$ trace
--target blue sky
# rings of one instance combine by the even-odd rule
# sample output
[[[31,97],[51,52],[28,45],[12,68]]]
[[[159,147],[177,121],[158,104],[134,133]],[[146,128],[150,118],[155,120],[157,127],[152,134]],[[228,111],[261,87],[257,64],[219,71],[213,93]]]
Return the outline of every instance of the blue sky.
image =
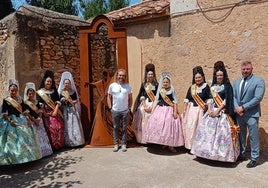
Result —
[[[130,5],[139,3],[140,2],[142,1],[140,0],[130,0]]]
[[[26,4],[26,1],[24,0],[12,0],[12,3],[15,9],[18,9],[21,5]]]
[[[26,1],[24,0],[12,0],[12,2],[14,6],[15,9],[18,9],[21,5],[26,4]],[[140,2],[142,1],[140,0],[130,0],[130,5],[139,3]]]

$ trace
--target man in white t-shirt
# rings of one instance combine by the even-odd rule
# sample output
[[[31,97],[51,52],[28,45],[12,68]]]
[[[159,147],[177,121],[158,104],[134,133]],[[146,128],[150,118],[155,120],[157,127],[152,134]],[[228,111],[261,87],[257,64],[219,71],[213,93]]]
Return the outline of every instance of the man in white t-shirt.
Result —
[[[123,132],[122,139],[122,151],[125,152],[127,151],[126,144],[127,146],[127,132],[128,118],[128,114],[132,105],[132,91],[131,86],[127,83],[126,82],[126,71],[123,69],[119,69],[116,74],[116,81],[109,86],[108,93],[107,101],[109,109],[111,110],[113,121],[113,131],[114,147],[113,151],[116,152],[119,150],[118,141],[118,131],[120,123],[120,120],[122,120],[122,128]]]

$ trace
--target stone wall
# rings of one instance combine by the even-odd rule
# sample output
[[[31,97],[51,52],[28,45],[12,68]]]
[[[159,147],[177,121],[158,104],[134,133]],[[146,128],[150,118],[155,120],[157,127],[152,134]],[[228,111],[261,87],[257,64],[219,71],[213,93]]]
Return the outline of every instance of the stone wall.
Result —
[[[38,89],[43,75],[43,74],[47,69],[54,71],[56,84],[59,84],[61,73],[65,71],[70,71],[73,75],[79,92],[80,84],[79,36],[77,26],[89,25],[90,24],[75,16],[66,15],[47,10],[40,8],[29,6],[22,7],[13,14],[3,19],[0,31],[0,44],[0,56],[5,57],[0,59],[1,71],[1,78],[0,88],[5,87],[8,79],[13,78],[19,80],[20,86],[20,93],[23,97],[23,94],[25,83],[30,81],[35,83]],[[2,101],[3,96],[1,93],[0,97],[0,101]]]
[[[14,36],[9,34],[8,26],[6,23],[2,22],[0,22],[1,23],[0,36],[1,36],[0,39],[0,106],[2,102],[2,98],[7,94],[6,90],[8,81],[8,79],[14,79],[15,77],[15,71],[14,55],[13,53],[15,44],[14,43]]]
[[[244,60],[252,60],[254,67],[254,74],[261,76],[268,82],[268,77],[267,73],[268,69],[268,36],[268,19],[263,19],[268,16],[268,2],[262,3],[240,5],[234,8],[229,16],[221,22],[214,23],[206,19],[201,12],[194,12],[190,14],[183,14],[179,16],[175,16],[168,20],[163,20],[137,25],[131,25],[127,27],[128,36],[137,37],[142,49],[142,70],[147,63],[151,62],[156,65],[156,71],[158,76],[163,71],[170,71],[172,75],[172,83],[176,89],[180,103],[180,107],[182,107],[184,98],[192,80],[192,68],[197,65],[203,66],[206,76],[206,81],[211,82],[214,62],[221,60],[225,62],[231,82],[241,76],[240,69],[240,63]],[[265,123],[268,122],[268,92],[266,92],[262,105],[262,115],[260,122],[261,143],[263,148],[268,149],[268,125]],[[218,18],[231,9],[227,8],[226,9],[210,11],[207,13],[211,17]]]
[[[6,43],[8,36],[7,27],[5,23],[0,22],[0,59],[3,60],[5,57],[5,49]],[[7,64],[3,63],[5,62],[3,61],[0,61],[0,72],[1,74],[0,79],[0,83],[6,83],[5,72],[7,69]],[[4,96],[5,86],[4,84],[0,84],[0,97],[1,96],[3,96]],[[2,103],[0,101],[0,104]],[[1,98],[0,99],[2,102]]]
[[[6,24],[5,24],[1,22],[0,23],[0,45],[5,44],[3,43],[7,40],[8,36],[7,28]]]

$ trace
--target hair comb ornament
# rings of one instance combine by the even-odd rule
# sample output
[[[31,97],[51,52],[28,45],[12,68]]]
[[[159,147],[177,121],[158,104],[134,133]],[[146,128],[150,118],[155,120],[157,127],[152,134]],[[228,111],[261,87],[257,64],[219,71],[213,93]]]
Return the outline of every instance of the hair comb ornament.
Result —
[[[29,90],[33,90],[36,91],[36,88],[34,83],[32,82],[27,82],[24,90],[24,100],[28,99],[27,93]],[[37,96],[33,97],[36,98],[36,97]]]
[[[15,79],[9,79],[7,84],[6,85],[6,90],[4,94],[5,97],[9,96],[9,90],[11,86],[16,86],[19,91],[19,82]]]
[[[167,79],[171,80],[171,76],[170,72],[163,72],[162,75],[163,80],[165,78],[169,78]]]
[[[27,82],[26,84],[26,88],[36,90],[35,85],[33,82]]]
[[[19,87],[19,85],[18,81],[14,79],[10,79],[9,82],[9,87],[12,85],[17,85],[15,86]]]

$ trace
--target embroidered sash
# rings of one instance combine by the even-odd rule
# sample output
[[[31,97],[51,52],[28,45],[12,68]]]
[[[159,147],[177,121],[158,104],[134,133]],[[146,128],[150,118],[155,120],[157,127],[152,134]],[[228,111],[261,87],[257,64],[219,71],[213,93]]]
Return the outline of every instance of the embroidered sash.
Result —
[[[162,88],[160,91],[160,94],[164,101],[172,107],[174,106],[174,104],[166,95],[166,90]]]
[[[56,106],[55,104],[49,96],[41,89],[36,92],[45,102],[48,106],[54,110],[55,110]],[[63,116],[60,110],[57,111],[58,115],[60,115],[63,119]]]
[[[19,102],[14,99],[10,97],[6,97],[5,100],[8,102],[16,109],[24,116],[23,112],[22,111],[22,106],[18,103]],[[26,116],[27,121],[27,125],[31,127],[31,123],[29,122],[27,117]],[[16,125],[17,127],[17,123],[15,123],[15,127]],[[14,126],[13,124],[10,125]]]
[[[240,127],[236,125],[235,124],[231,116],[227,114],[226,115],[228,120],[231,126],[231,128],[230,126],[232,136],[232,140],[235,141],[238,139],[238,135],[240,131]],[[216,106],[221,106],[223,104],[223,100],[222,99],[217,92],[216,92],[211,89],[211,93],[215,102],[218,105]]]
[[[150,83],[144,87],[147,94],[151,101],[154,102],[155,100],[155,96],[152,90],[152,86],[153,87],[151,83]]]
[[[61,95],[65,97],[67,99],[71,99],[71,97],[68,91],[63,90],[61,93]]]
[[[24,103],[29,106],[32,110],[38,114],[38,107],[32,102],[28,100],[25,100]]]
[[[9,96],[4,99],[8,102],[16,109],[22,114],[22,107],[19,103],[19,102]]]
[[[206,104],[200,97],[197,93],[197,89],[196,84],[195,84],[191,86],[191,94],[196,103],[205,111],[206,109]]]

